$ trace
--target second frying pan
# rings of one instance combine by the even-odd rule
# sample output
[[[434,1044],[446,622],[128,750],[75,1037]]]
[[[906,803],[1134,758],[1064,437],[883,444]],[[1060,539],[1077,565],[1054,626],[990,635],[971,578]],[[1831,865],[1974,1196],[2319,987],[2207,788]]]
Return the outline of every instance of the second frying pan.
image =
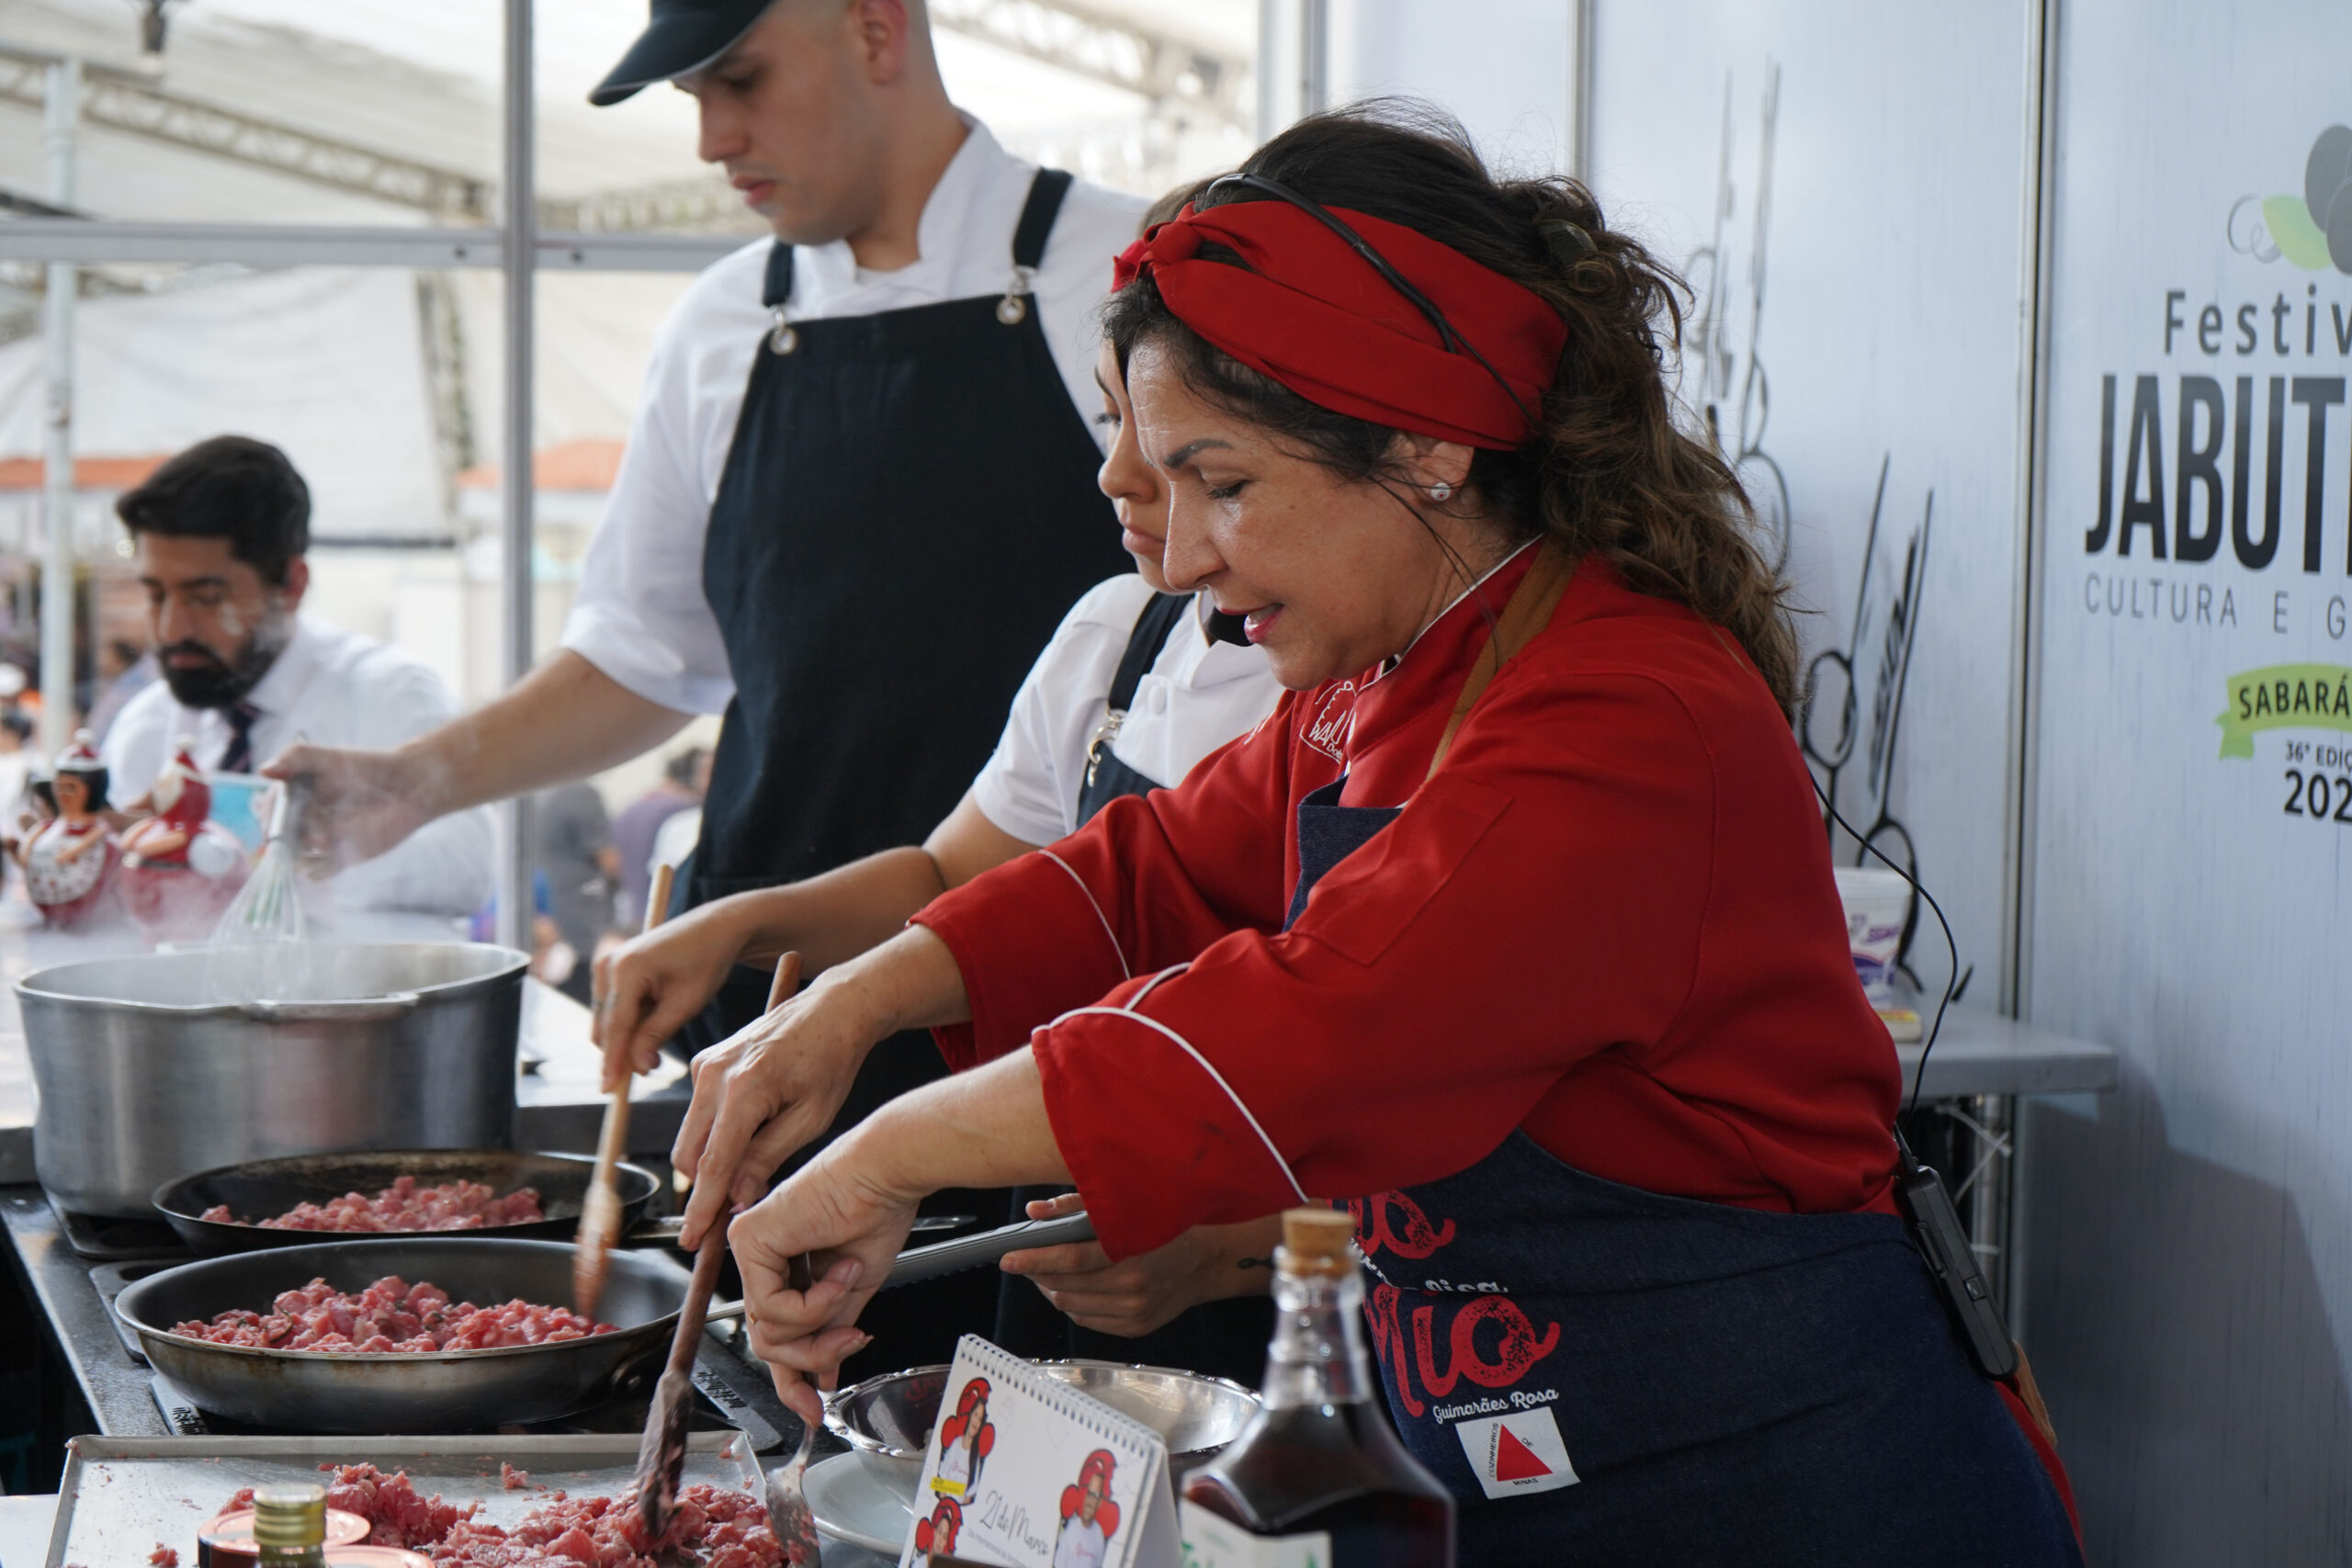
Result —
[[[205,1256],[339,1241],[359,1242],[420,1235],[571,1240],[595,1161],[585,1156],[504,1150],[448,1150],[445,1149],[302,1156],[231,1165],[181,1178],[158,1188],[152,1201],[188,1247]],[[288,1230],[202,1219],[205,1211],[224,1203],[239,1220],[250,1222],[282,1214],[304,1201],[319,1204],[355,1191],[372,1197],[402,1175],[425,1187],[462,1179],[488,1185],[498,1197],[526,1186],[537,1189],[545,1218],[532,1223],[448,1232],[358,1233]],[[649,1170],[624,1163],[616,1168],[624,1231],[639,1223],[660,1184]]]

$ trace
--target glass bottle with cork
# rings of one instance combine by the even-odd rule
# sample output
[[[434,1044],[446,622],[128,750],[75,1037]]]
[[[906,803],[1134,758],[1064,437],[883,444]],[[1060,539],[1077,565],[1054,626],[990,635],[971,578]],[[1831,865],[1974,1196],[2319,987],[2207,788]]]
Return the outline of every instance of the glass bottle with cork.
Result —
[[[1274,1280],[1277,1322],[1262,1386],[1261,1412],[1232,1445],[1182,1483],[1182,1515],[1188,1568],[1453,1568],[1454,1502],[1445,1488],[1408,1452],[1387,1420],[1363,1337],[1363,1292],[1347,1213],[1302,1207],[1285,1212]]]

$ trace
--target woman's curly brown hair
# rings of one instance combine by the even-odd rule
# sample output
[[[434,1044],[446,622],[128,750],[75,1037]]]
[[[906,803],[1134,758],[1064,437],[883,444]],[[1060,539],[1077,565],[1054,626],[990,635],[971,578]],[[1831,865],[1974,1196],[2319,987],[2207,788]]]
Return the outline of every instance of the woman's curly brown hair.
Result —
[[[1668,355],[1679,352],[1687,285],[1630,236],[1611,231],[1589,191],[1567,177],[1497,180],[1455,121],[1426,107],[1383,100],[1304,118],[1260,148],[1242,167],[1328,207],[1351,209],[1417,230],[1540,294],[1567,322],[1567,338],[1536,437],[1512,452],[1477,451],[1469,486],[1525,536],[1548,535],[1575,560],[1595,553],[1612,563],[1633,589],[1683,604],[1729,632],[1747,652],[1785,716],[1793,714],[1799,684],[1796,639],[1786,604],[1788,588],[1758,545],[1753,508],[1723,455],[1677,424],[1667,382]],[[1114,296],[1105,309],[1105,328],[1122,363],[1147,339],[1171,349],[1187,381],[1209,399],[1283,438],[1344,477],[1369,481],[1392,478],[1397,432],[1317,406],[1218,351],[1172,315],[1148,274]],[[1231,186],[1205,198],[1209,205],[1274,197]],[[1230,250],[1208,244],[1201,258],[1244,265]]]

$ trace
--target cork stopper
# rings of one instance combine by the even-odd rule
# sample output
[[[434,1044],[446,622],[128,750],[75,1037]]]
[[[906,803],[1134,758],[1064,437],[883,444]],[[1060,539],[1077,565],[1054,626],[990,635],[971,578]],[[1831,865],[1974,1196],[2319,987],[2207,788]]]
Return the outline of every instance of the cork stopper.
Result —
[[[1343,1211],[1315,1207],[1298,1207],[1283,1213],[1283,1243],[1275,1258],[1278,1269],[1297,1276],[1342,1276],[1352,1272],[1355,1266],[1352,1241],[1354,1226],[1352,1217]]]
[[[325,1491],[314,1484],[258,1489],[254,1499],[254,1540],[263,1554],[322,1547],[326,1537]]]

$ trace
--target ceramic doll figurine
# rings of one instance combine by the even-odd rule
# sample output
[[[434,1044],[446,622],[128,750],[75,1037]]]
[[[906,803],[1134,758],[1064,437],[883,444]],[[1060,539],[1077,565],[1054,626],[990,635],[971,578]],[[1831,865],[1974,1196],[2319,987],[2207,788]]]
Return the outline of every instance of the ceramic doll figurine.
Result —
[[[107,774],[88,731],[83,730],[58,762],[52,779],[38,788],[56,813],[22,840],[17,852],[28,897],[50,926],[64,929],[91,923],[107,913],[114,889],[118,846],[103,815],[107,798]]]
[[[122,838],[122,901],[141,931],[153,941],[192,941],[207,937],[250,873],[244,847],[232,831],[209,820],[212,791],[182,740],[156,781],[151,797],[156,815],[128,829]]]

